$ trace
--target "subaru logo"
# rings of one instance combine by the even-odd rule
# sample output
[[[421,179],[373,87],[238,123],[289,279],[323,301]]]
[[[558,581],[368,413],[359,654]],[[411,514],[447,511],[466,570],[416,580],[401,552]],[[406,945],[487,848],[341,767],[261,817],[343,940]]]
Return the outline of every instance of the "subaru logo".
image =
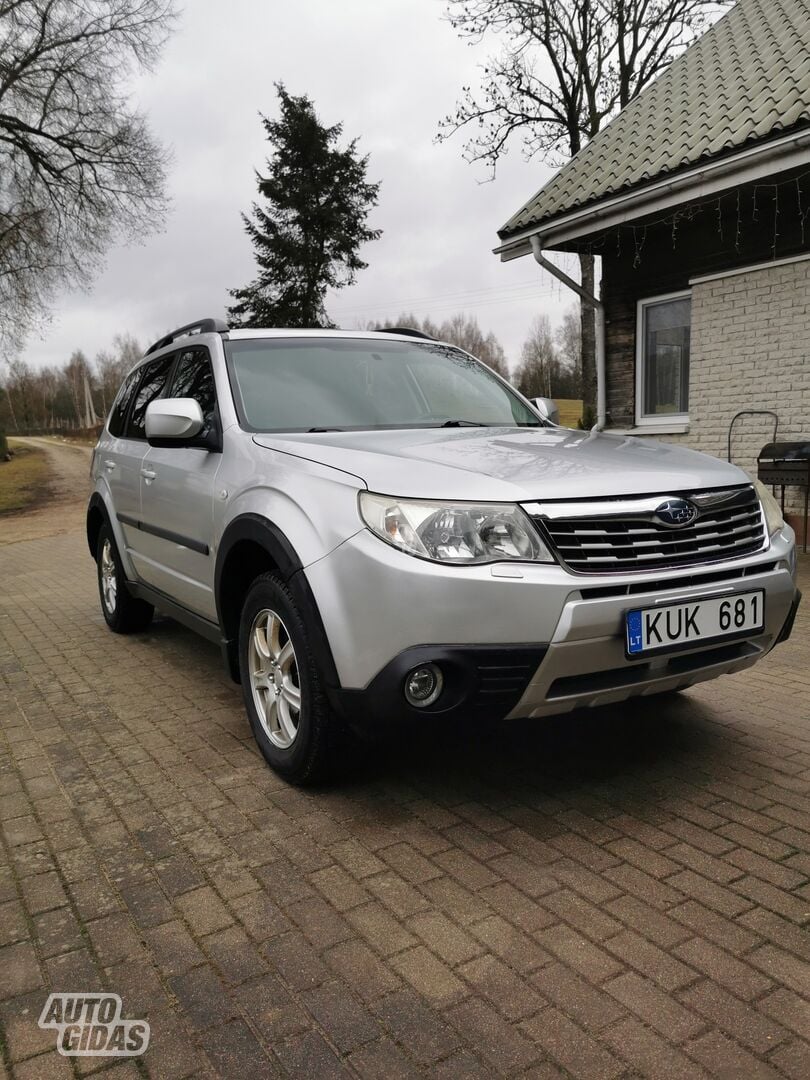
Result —
[[[698,510],[694,505],[686,500],[678,498],[673,498],[667,500],[659,505],[654,512],[656,519],[665,526],[673,528],[682,528],[692,523],[698,517]]]

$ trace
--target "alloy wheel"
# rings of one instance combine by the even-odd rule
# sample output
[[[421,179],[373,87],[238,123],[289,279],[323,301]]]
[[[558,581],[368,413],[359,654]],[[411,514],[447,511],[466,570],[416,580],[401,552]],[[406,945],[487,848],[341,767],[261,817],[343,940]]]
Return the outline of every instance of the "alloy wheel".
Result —
[[[109,615],[114,615],[117,602],[117,572],[110,539],[105,539],[101,550],[101,584],[103,601]]]
[[[262,609],[253,620],[249,640],[249,675],[253,698],[260,722],[268,738],[279,749],[289,749],[298,735],[301,709],[301,689],[295,651],[285,624],[277,613],[269,609]]]

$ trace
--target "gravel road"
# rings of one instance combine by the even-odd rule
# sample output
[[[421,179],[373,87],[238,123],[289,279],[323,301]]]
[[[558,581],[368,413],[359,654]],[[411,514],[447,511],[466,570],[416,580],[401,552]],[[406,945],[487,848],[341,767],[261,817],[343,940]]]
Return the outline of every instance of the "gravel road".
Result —
[[[56,438],[31,437],[18,439],[23,443],[40,448],[47,454],[50,475],[48,494],[35,508],[0,518],[0,546],[75,531],[83,528],[87,500],[90,490],[89,470],[91,451],[90,447],[63,442]]]

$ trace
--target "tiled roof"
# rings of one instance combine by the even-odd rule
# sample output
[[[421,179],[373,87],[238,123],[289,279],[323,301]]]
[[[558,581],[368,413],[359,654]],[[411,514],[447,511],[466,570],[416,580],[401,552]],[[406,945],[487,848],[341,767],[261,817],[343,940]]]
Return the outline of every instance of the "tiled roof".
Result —
[[[502,238],[628,188],[641,186],[677,170],[810,123],[810,0],[739,0],[734,7],[676,60],[566,165],[499,230]]]

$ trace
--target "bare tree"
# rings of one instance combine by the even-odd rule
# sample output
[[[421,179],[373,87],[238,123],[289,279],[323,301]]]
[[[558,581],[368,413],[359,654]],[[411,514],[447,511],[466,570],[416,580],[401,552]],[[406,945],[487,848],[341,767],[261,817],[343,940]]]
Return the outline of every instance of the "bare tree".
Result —
[[[573,398],[581,397],[581,375],[582,353],[580,312],[577,305],[572,305],[564,312],[562,322],[557,328],[555,334],[555,340],[559,356],[562,363],[573,372]]]
[[[528,158],[540,155],[556,165],[577,153],[619,109],[628,104],[669,64],[675,55],[694,40],[732,0],[446,0],[448,20],[461,36],[476,41],[493,34],[503,41],[502,51],[484,64],[480,93],[466,86],[455,112],[440,124],[440,140],[462,131],[471,133],[464,147],[467,160],[485,162],[493,170],[516,136]],[[595,406],[596,391],[594,318],[592,308],[581,304],[581,328],[583,365],[583,392],[586,408]],[[582,285],[590,292],[594,292],[594,258],[585,252],[579,256]]]
[[[85,411],[85,378],[89,377],[90,370],[86,355],[80,350],[76,350],[72,354],[64,370],[65,377],[69,388],[76,419],[76,426],[81,429],[84,425]]]
[[[509,370],[503,347],[492,331],[485,335],[480,328],[476,317],[464,314],[457,314],[439,326],[437,336],[456,345],[475,356],[504,377],[509,378]]]
[[[460,313],[452,316],[440,324],[434,322],[428,317],[421,319],[411,313],[403,313],[394,320],[370,323],[368,328],[374,330],[397,327],[410,327],[439,340],[451,343],[475,356],[505,378],[509,379],[509,367],[503,347],[492,331],[486,334],[481,329],[475,316]]]
[[[106,417],[124,377],[142,355],[142,349],[136,340],[129,334],[115,336],[113,340],[113,350],[101,350],[95,357],[94,364],[98,387],[102,415]]]
[[[519,390],[527,397],[551,396],[555,370],[559,365],[549,318],[546,314],[535,317],[530,327],[528,336],[521,350],[521,360],[515,375],[515,381]]]
[[[130,105],[126,88],[130,76],[154,63],[174,21],[173,0],[0,0],[0,347],[18,345],[27,330],[46,313],[55,288],[88,283],[110,242],[151,233],[160,223],[167,207],[164,195],[166,155],[149,130],[143,116]]]

